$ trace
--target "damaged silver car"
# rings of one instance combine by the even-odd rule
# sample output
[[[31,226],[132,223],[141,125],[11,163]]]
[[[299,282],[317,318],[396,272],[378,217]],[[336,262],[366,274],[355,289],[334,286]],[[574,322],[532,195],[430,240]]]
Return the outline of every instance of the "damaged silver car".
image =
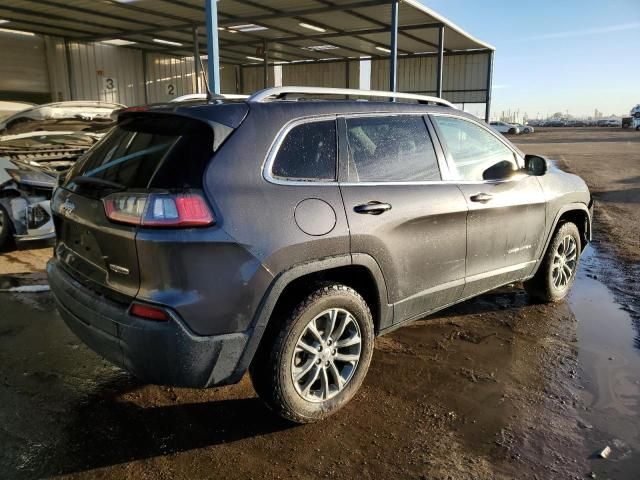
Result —
[[[53,238],[54,230],[49,203],[54,189],[58,182],[84,153],[92,147],[114,124],[111,115],[114,110],[121,109],[122,105],[100,102],[62,102],[40,106],[20,112],[0,123],[0,144],[0,250],[13,242],[18,243]]]

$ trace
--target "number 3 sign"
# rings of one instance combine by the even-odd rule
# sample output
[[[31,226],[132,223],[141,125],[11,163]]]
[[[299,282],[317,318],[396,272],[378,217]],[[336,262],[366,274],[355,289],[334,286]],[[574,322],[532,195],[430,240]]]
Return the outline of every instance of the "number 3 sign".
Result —
[[[118,83],[116,78],[112,77],[103,77],[103,90],[107,92],[112,92],[117,90],[118,88]]]

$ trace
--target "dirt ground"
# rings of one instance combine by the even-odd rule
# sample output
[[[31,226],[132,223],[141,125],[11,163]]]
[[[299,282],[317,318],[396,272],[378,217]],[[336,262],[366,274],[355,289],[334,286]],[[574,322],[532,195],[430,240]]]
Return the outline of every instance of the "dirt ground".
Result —
[[[511,286],[462,304],[377,339],[372,366],[360,393],[334,417],[317,425],[293,426],[274,417],[256,398],[248,377],[238,385],[205,391],[141,385],[128,374],[100,359],[70,333],[57,314],[50,293],[0,293],[0,478],[234,478],[274,479],[278,478],[557,479],[604,478],[637,480],[640,461],[640,337],[634,322],[640,319],[638,261],[638,226],[640,133],[623,131],[559,129],[516,138],[525,152],[547,154],[586,179],[598,200],[595,247],[587,250],[576,283],[568,300],[557,305],[531,305],[520,285]],[[38,281],[49,250],[13,252],[0,258],[0,287]],[[599,458],[597,453],[607,445],[613,450],[608,459]]]

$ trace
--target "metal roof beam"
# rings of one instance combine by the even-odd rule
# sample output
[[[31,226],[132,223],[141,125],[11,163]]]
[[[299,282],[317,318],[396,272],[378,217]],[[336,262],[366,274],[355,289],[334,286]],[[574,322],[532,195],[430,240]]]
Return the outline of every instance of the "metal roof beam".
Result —
[[[290,41],[313,40],[321,40],[326,38],[341,37],[349,37],[355,34],[362,35],[382,33],[388,33],[390,28],[384,27],[376,27],[378,28],[373,28],[341,33],[331,32],[322,33],[307,35],[299,34],[294,36],[274,38],[272,41],[276,42],[283,41],[292,42]],[[437,28],[442,24],[439,23],[435,24],[413,25],[408,26],[399,27],[399,32],[431,28]],[[249,41],[247,42],[234,42],[233,45],[254,45],[259,42]]]
[[[234,0],[238,3],[274,12],[278,12],[277,9],[260,4],[251,0]],[[346,50],[365,55],[369,55],[371,53],[340,44],[328,42],[326,44]],[[310,22],[316,24],[322,28],[331,29],[338,31],[340,30],[317,22],[308,20],[296,15],[287,18],[293,18],[302,22]],[[280,31],[289,34],[298,34],[296,32],[276,26],[268,25],[268,28]],[[286,44],[276,39],[267,39],[268,41],[277,43]],[[377,45],[378,44],[369,40],[364,40],[370,43]],[[337,55],[337,56],[347,58],[342,55]],[[267,26],[264,22],[259,22],[266,26]],[[328,53],[328,55],[335,56],[336,55]],[[343,33],[347,32],[341,31]],[[297,46],[299,48],[303,48],[298,46]]]
[[[56,8],[78,12],[81,12],[90,15],[97,16],[103,18],[109,18],[114,20],[123,21],[128,23],[144,25],[151,27],[161,27],[163,26],[138,19],[94,10],[76,5],[70,5],[66,3],[62,3],[52,0],[26,0],[32,3],[51,6]],[[103,25],[104,28],[111,28],[107,25]]]
[[[50,19],[72,23],[79,23],[87,26],[91,26],[103,29],[108,29],[102,24],[87,21],[75,20],[75,19],[63,16],[50,13],[47,13],[45,18]],[[35,16],[40,19],[42,19],[43,15],[39,15],[35,12],[31,10],[27,9],[4,5],[0,5],[0,11],[5,10],[18,14],[22,15],[31,16]],[[64,30],[69,29],[66,27],[55,27],[53,24],[52,27],[57,29]],[[90,33],[90,31],[86,30],[85,33]]]
[[[105,38],[128,37],[139,35],[146,35],[149,33],[154,33],[161,30],[154,28],[149,29],[112,32],[98,36],[94,35],[86,39],[86,41],[94,41]],[[158,27],[164,30],[171,30],[193,28],[193,26],[204,26],[205,22],[194,22],[182,17],[171,16],[172,19],[185,22],[184,24],[162,27]],[[122,4],[113,0],[105,0],[112,4],[138,11],[145,13],[150,13],[150,10],[133,5],[127,4]],[[218,17],[228,17],[230,23],[236,23],[244,21],[228,14],[218,11]],[[242,34],[255,39],[256,43],[264,41],[264,37],[246,32],[241,32]],[[316,58],[329,57],[330,55],[325,52],[312,52],[316,55],[311,58]],[[288,46],[297,50],[299,46],[286,43],[287,42],[276,42],[283,45]],[[277,30],[286,33],[295,33],[288,30],[277,27],[270,27],[274,30]],[[296,58],[308,58],[297,56],[295,54],[283,52],[283,54]],[[221,42],[221,46],[233,44],[232,42]],[[356,52],[358,50],[347,49]],[[219,24],[223,22],[219,20]]]
[[[53,32],[44,33],[44,35],[64,36],[68,33],[73,33],[79,35],[83,35],[87,33],[87,30],[57,26],[53,24],[29,20],[22,19],[1,13],[2,18],[11,22],[11,24],[22,24],[32,26],[40,27],[61,32],[63,33],[51,33]],[[13,25],[3,25],[3,27],[9,28],[18,27]],[[35,33],[42,34],[40,32],[33,30],[29,27],[28,31]],[[19,28],[14,28],[17,30],[22,30]],[[80,37],[71,37],[74,38],[82,38]],[[0,6],[0,11],[3,9]]]
[[[350,14],[362,20],[382,26],[387,27],[385,23],[373,18],[358,12],[356,12],[351,9],[346,9],[346,13]],[[436,44],[399,30],[403,36],[410,39],[423,44],[436,48],[439,46]],[[321,3],[332,7],[333,9],[338,7],[332,1],[326,0],[316,0]]]
[[[302,49],[302,47],[286,42],[281,42],[275,39],[270,39],[246,32],[239,32],[245,35],[255,38],[261,42],[265,41],[272,43],[277,43],[296,49]],[[279,31],[289,34],[296,33],[286,29],[277,26],[273,26],[269,25],[268,28]],[[224,16],[230,18],[234,18],[233,24],[244,21],[238,18],[231,15],[227,14],[220,13],[220,16]],[[326,52],[320,51],[313,51],[314,54],[318,55],[323,55],[327,58],[335,55],[332,55]],[[274,10],[269,7],[265,7],[261,5],[257,5],[262,9]],[[235,0],[240,3],[245,3],[241,0]],[[347,58],[341,54],[336,56]],[[323,58],[316,56],[312,58]],[[345,47],[339,47],[342,48],[347,48]],[[348,50],[357,51],[350,49]]]
[[[170,14],[160,11],[146,8],[130,3],[122,3],[115,0],[102,0],[103,2],[118,8],[126,9],[154,16],[161,18],[187,23],[194,24],[194,21],[190,19]],[[204,26],[204,21],[200,23]]]
[[[261,15],[257,15],[246,17],[235,17],[233,21],[221,21],[219,25],[227,25],[238,21],[255,23],[265,20],[274,20],[282,18],[291,18],[297,16],[302,16],[314,14],[348,10],[349,9],[360,8],[388,4],[388,0],[371,0],[367,1],[363,1],[342,5],[333,5],[330,7],[318,7],[314,8],[290,11],[284,11],[276,13]]]

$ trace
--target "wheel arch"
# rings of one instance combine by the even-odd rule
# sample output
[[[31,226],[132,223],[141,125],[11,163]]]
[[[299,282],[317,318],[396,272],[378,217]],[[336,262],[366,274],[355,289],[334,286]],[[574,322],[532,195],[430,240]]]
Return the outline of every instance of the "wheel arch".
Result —
[[[376,334],[393,323],[393,307],[388,302],[387,288],[381,269],[375,260],[367,254],[353,254],[327,258],[297,265],[276,276],[264,297],[255,315],[250,340],[237,367],[235,376],[240,377],[249,366],[263,342],[268,342],[274,332],[278,331],[278,314],[290,307],[305,294],[309,293],[313,286],[324,282],[341,283],[353,288],[363,297],[369,306],[374,320],[374,327]]]
[[[592,205],[588,206],[582,203],[572,203],[564,206],[558,211],[546,238],[545,243],[535,267],[531,274],[534,275],[538,270],[543,260],[552,239],[559,226],[567,222],[573,222],[577,227],[581,237],[581,249],[584,250],[586,244],[590,242],[592,237],[592,217],[590,209]]]

